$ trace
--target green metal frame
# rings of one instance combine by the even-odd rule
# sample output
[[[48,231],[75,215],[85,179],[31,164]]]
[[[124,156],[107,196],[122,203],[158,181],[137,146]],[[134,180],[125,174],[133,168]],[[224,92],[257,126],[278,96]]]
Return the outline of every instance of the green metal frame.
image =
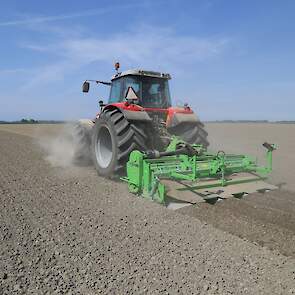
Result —
[[[250,156],[242,155],[225,154],[224,152],[219,152],[215,154],[204,151],[201,145],[191,145],[196,152],[193,156],[184,154],[160,157],[161,158],[148,159],[145,153],[136,150],[131,153],[127,165],[127,177],[122,177],[123,180],[128,182],[128,187],[130,192],[151,199],[160,203],[165,203],[166,193],[166,189],[165,184],[161,183],[161,179],[167,179],[179,181],[186,180],[194,183],[193,190],[221,186],[225,186],[264,179],[272,170],[272,151],[277,147],[274,145],[268,145],[272,148],[267,150],[266,154],[267,166],[258,166],[257,162]],[[228,176],[240,172],[248,172],[253,173],[253,178],[241,180],[228,180]],[[179,144],[185,143],[175,136],[167,148],[167,152],[176,151]],[[213,184],[202,184],[201,180],[209,178],[215,180]]]

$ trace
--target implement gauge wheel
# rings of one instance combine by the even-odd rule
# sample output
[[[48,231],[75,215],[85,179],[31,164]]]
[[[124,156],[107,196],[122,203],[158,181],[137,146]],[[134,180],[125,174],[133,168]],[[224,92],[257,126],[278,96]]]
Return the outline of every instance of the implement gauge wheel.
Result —
[[[107,109],[101,113],[95,124],[92,137],[92,147],[91,149],[93,162],[98,173],[98,174],[106,177],[110,177],[123,173],[130,154],[134,149],[142,151],[146,150],[146,142],[147,138],[140,123],[134,124],[126,119],[120,110],[116,109]]]

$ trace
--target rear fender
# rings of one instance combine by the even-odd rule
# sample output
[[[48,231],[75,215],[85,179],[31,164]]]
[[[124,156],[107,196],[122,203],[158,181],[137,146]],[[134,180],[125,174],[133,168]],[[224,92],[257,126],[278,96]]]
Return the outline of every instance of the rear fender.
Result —
[[[149,122],[152,120],[146,111],[141,107],[137,105],[133,104],[119,103],[114,104],[108,105],[103,108],[102,112],[104,112],[107,110],[112,110],[117,109],[122,112],[125,118],[129,121],[140,121]],[[98,119],[99,115],[99,113],[97,117]]]
[[[188,123],[191,123],[192,125],[201,123],[200,122],[200,121],[196,114],[189,108],[169,108],[168,110],[168,114],[166,124],[167,128],[174,128],[174,127]]]

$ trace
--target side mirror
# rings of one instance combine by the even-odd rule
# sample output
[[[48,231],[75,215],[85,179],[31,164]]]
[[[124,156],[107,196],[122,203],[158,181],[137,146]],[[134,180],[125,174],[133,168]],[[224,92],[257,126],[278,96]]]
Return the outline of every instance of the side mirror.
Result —
[[[83,93],[88,93],[89,92],[90,84],[89,82],[85,81],[83,84],[82,89]]]
[[[105,106],[104,102],[102,101],[104,100],[100,100],[99,103],[99,105],[101,108]]]

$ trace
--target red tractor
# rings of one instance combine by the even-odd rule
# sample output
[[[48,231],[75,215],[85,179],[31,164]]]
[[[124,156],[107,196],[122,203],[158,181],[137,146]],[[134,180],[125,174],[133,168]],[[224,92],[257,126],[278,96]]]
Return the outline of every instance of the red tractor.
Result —
[[[83,83],[83,92],[89,92],[90,82],[100,83],[111,87],[110,92],[109,101],[105,105],[101,100],[99,103],[101,110],[94,120],[80,120],[76,126],[76,135],[80,144],[79,147],[79,156],[85,154],[87,150],[90,152],[92,160],[99,174],[108,177],[113,175],[123,173],[130,154],[134,150],[146,151],[149,150],[156,150],[160,151],[164,150],[169,143],[172,136],[176,135],[189,144],[202,144],[205,149],[209,145],[207,138],[208,133],[204,130],[204,126],[188,105],[180,107],[172,107],[168,82],[171,78],[169,74],[157,72],[141,70],[130,70],[122,72],[118,72],[119,65],[116,64],[117,73],[112,77],[111,82],[107,82],[92,80],[88,80]]]

